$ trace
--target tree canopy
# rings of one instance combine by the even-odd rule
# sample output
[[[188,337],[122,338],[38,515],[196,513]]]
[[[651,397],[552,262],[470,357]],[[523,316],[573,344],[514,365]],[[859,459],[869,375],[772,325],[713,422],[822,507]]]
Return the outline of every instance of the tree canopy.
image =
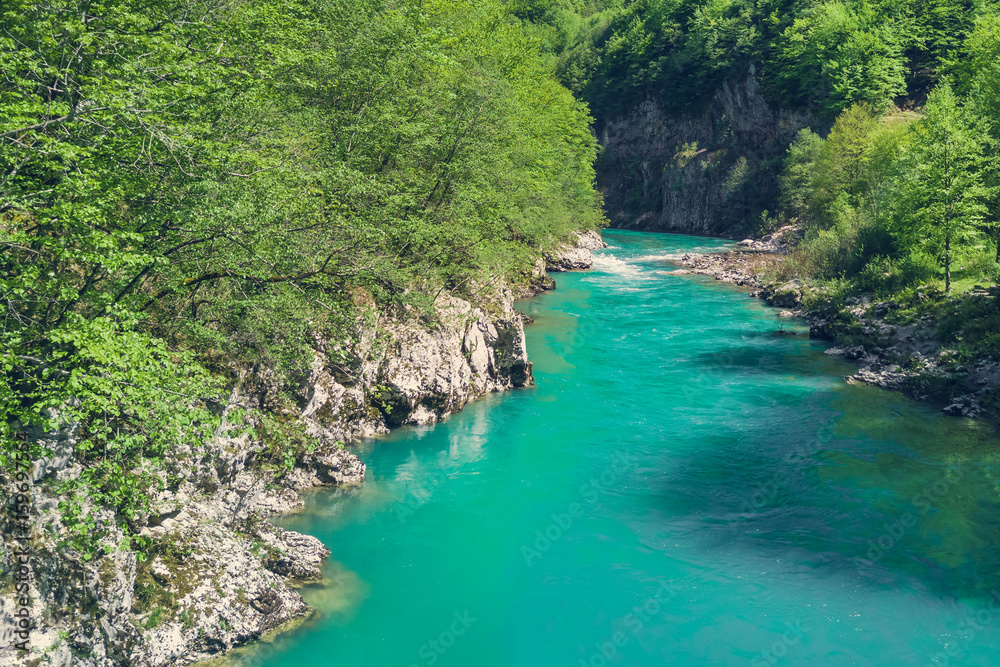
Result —
[[[587,109],[557,82],[510,8],[499,2],[344,0],[58,0],[46,3],[12,0],[0,8],[0,291],[3,325],[0,331],[0,458],[5,458],[14,429],[72,419],[81,425],[77,456],[87,471],[73,487],[118,509],[124,522],[135,516],[158,477],[151,472],[167,451],[203,437],[219,420],[207,407],[231,380],[234,367],[270,368],[292,385],[309,360],[306,350],[313,338],[348,339],[363,305],[424,310],[443,289],[474,299],[490,280],[519,278],[547,246],[576,229],[599,227],[603,219],[592,183],[596,146]]]
[[[880,109],[905,96],[920,103],[942,75],[962,66],[970,52],[968,38],[985,15],[992,15],[992,3],[982,0],[945,0],[892,2],[864,0],[616,0],[573,3],[566,0],[534,0],[529,3],[512,3],[518,7],[530,5],[531,9],[518,14],[532,23],[532,32],[555,61],[563,82],[589,102],[598,120],[623,115],[648,98],[669,112],[696,113],[727,78],[744,77],[753,65],[769,101],[782,106],[810,108],[829,121],[856,102],[865,102]]]

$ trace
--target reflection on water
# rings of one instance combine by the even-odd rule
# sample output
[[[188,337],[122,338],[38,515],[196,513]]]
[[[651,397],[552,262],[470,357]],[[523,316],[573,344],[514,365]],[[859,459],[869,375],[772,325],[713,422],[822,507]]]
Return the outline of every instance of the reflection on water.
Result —
[[[361,448],[370,478],[359,492],[312,494],[306,512],[284,519],[286,526],[319,536],[334,552],[329,584],[306,591],[321,613],[269,647],[264,665],[474,665],[478,666],[621,665],[1000,665],[1000,447],[991,427],[945,416],[889,392],[843,382],[853,366],[826,356],[801,323],[784,321],[738,290],[695,276],[662,275],[669,259],[697,247],[719,247],[712,239],[608,232],[610,244],[589,274],[557,275],[559,289],[521,305],[536,321],[527,331],[538,387],[482,400],[439,426],[404,429]]]

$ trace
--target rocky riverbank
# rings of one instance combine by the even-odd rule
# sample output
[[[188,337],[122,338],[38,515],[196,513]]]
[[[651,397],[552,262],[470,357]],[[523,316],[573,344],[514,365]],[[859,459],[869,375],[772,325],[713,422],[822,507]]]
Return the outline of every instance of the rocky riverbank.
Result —
[[[608,247],[598,232],[592,231],[575,233],[575,238],[572,242],[566,243],[549,253],[545,253],[543,258],[545,269],[548,273],[590,269],[593,265],[593,259],[591,251]]]
[[[30,554],[23,586],[0,590],[0,666],[69,665],[84,667],[157,667],[213,659],[311,613],[296,586],[323,581],[323,565],[330,552],[317,538],[278,528],[268,518],[304,506],[298,491],[315,486],[339,486],[348,492],[363,482],[366,467],[344,444],[381,434],[401,424],[427,424],[447,417],[482,395],[534,384],[526,349],[522,316],[512,307],[515,298],[555,287],[545,271],[590,268],[590,248],[604,247],[598,233],[590,232],[545,257],[537,282],[525,291],[498,290],[489,310],[447,294],[434,301],[436,320],[432,325],[376,313],[359,327],[358,341],[346,350],[329,341],[314,341],[314,362],[294,404],[280,398],[274,383],[266,373],[241,373],[214,437],[174,453],[166,467],[170,477],[137,528],[142,548],[129,548],[117,518],[98,507],[84,506],[92,535],[100,535],[98,551],[83,554],[65,545],[71,531],[59,485],[82,472],[73,461],[74,431],[27,434],[44,442],[54,455],[34,462],[31,494],[31,540],[16,543],[12,524],[5,526],[0,561],[10,574],[18,572],[20,552]],[[299,422],[320,446],[286,467],[267,465],[265,446],[250,433],[228,423],[231,410],[256,406],[281,419]],[[16,625],[23,608],[26,625]]]
[[[515,296],[519,299],[529,298],[538,294],[555,288],[556,284],[549,274],[569,271],[586,270],[592,268],[593,262],[591,251],[608,247],[598,231],[575,232],[572,239],[543,254],[538,260]]]
[[[810,337],[832,342],[825,354],[856,362],[859,370],[845,378],[849,382],[860,382],[905,393],[913,398],[937,403],[945,413],[956,416],[987,417],[994,421],[1000,420],[1000,361],[987,357],[962,364],[955,345],[945,342],[939,332],[943,307],[977,307],[977,303],[1000,298],[1000,287],[985,288],[969,293],[957,304],[930,290],[917,293],[916,300],[933,306],[936,301],[942,308],[928,308],[916,319],[913,315],[913,306],[921,304],[877,301],[865,296],[848,298],[842,303],[797,280],[774,280],[764,276],[781,275],[780,265],[785,261],[789,242],[780,237],[741,241],[734,250],[715,254],[688,254],[677,260],[683,271],[710,276],[720,281],[751,289],[750,294],[781,310],[778,315],[784,317],[803,317],[810,325]]]

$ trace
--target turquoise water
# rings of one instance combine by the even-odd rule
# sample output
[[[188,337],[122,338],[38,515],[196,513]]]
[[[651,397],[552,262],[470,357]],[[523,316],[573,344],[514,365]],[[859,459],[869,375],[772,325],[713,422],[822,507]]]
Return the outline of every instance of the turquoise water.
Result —
[[[543,667],[559,665],[1000,665],[1000,479],[995,434],[982,424],[946,417],[894,394],[843,382],[852,367],[826,356],[800,322],[790,323],[740,291],[699,276],[667,275],[670,256],[688,249],[719,247],[717,239],[610,232],[593,272],[556,275],[559,288],[520,305],[536,322],[526,329],[538,387],[487,398],[434,427],[405,428],[359,449],[368,466],[368,481],[357,493],[324,491],[310,497],[307,512],[283,519],[284,526],[318,536],[332,549],[328,585],[306,588],[306,597],[321,613],[302,626],[239,657],[268,665]]]

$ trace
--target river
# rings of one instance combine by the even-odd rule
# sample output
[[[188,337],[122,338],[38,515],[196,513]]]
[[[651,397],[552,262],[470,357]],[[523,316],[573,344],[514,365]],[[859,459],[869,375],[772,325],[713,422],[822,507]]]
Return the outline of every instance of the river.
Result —
[[[745,293],[703,277],[670,275],[669,258],[683,251],[721,247],[718,239],[606,231],[611,248],[597,252],[594,271],[556,276],[559,288],[520,305],[536,321],[526,329],[538,387],[488,397],[436,426],[404,428],[359,448],[369,476],[360,492],[321,491],[309,496],[306,512],[282,518],[283,526],[317,536],[332,549],[328,584],[304,591],[319,613],[300,627],[236,657],[269,665],[528,667],[625,665],[1000,665],[1000,446],[992,429],[975,421],[952,418],[893,393],[843,382],[853,366],[825,355],[800,321],[783,320]]]

